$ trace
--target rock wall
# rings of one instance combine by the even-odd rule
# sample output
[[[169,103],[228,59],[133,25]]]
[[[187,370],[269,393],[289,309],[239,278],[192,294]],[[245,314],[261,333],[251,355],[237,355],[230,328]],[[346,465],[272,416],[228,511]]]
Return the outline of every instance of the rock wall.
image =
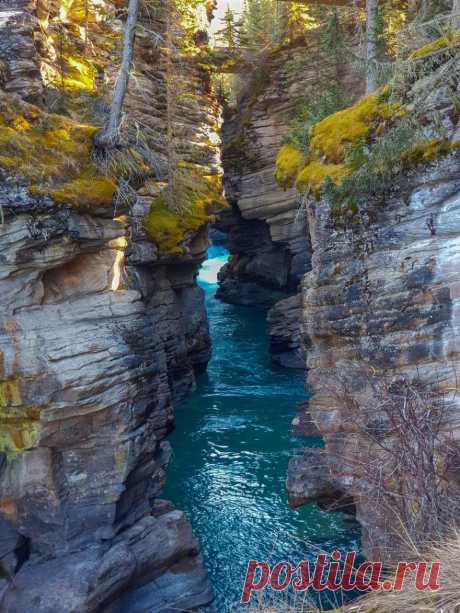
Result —
[[[229,262],[221,272],[217,297],[225,301],[242,304],[256,304],[272,308],[268,318],[272,358],[286,367],[304,368],[305,359],[298,332],[301,315],[299,286],[303,276],[311,267],[311,247],[308,240],[308,221],[296,190],[281,188],[274,179],[274,172],[276,156],[306,94],[317,93],[322,84],[330,82],[337,68],[313,31],[305,40],[298,41],[289,47],[273,52],[259,62],[242,94],[235,110],[225,116],[222,135],[225,191],[233,209],[220,215],[219,227],[229,233],[228,245],[231,255]],[[346,69],[339,77],[347,89],[359,91],[356,76]]]
[[[391,428],[383,408],[389,398],[380,395],[382,381],[413,380],[436,385],[437,396],[457,389],[459,317],[460,158],[457,151],[448,156],[407,170],[398,177],[385,201],[371,198],[361,204],[361,223],[338,223],[326,201],[320,200],[309,207],[309,232],[313,250],[312,269],[303,279],[303,332],[310,344],[307,359],[309,384],[314,394],[309,404],[309,410],[325,441],[325,451],[318,454],[309,449],[290,461],[287,485],[291,503],[296,506],[314,501],[329,504],[333,501],[353,502],[363,530],[363,551],[372,559],[390,554],[401,529],[397,521],[397,505],[390,509],[381,498],[377,504],[376,475],[381,474],[381,482],[388,491],[405,491],[404,479],[414,479],[408,469],[401,477],[402,482],[391,483],[392,475],[401,475],[379,445],[391,446]],[[455,143],[458,137],[458,115],[452,107],[452,92],[441,76],[442,85],[426,91],[423,80],[415,83],[409,96],[414,102],[423,96],[425,126],[429,125],[435,115],[441,118],[447,141]],[[446,458],[451,453],[449,475],[445,475],[443,487],[456,486],[459,472],[458,433],[455,423],[459,408],[458,397],[449,397],[448,419],[443,443],[435,452],[437,467],[449,464]],[[458,69],[458,59],[449,65],[454,75]],[[366,432],[378,433],[367,437]]]
[[[26,16],[23,22],[7,18],[8,44],[17,44],[14,61],[2,47],[6,65],[4,90],[1,94],[1,176],[0,275],[2,294],[0,319],[0,557],[6,578],[0,579],[1,610],[6,612],[41,611],[172,611],[206,604],[212,596],[197,544],[185,515],[160,498],[171,449],[165,438],[174,425],[173,407],[194,387],[194,371],[205,366],[210,356],[210,343],[202,292],[195,283],[196,274],[207,248],[206,225],[184,230],[173,254],[166,253],[147,236],[143,223],[154,199],[165,184],[167,88],[164,50],[142,29],[137,40],[135,66],[123,121],[122,169],[105,177],[90,158],[91,141],[85,136],[95,131],[79,124],[105,118],[110,84],[116,75],[120,27],[114,6],[104,5],[102,19],[90,4],[89,32],[82,26],[80,6],[75,2],[60,8],[19,4],[13,7]],[[180,104],[174,119],[179,159],[208,175],[219,174],[219,110],[209,91],[206,73],[185,61],[174,69],[184,70],[195,97]],[[58,85],[50,78],[53,24],[67,30],[68,51],[61,61],[62,78]],[[160,19],[148,27],[161,34],[165,21]],[[49,44],[45,48],[40,24],[48,27]],[[31,98],[40,106],[26,104],[12,91]],[[49,100],[60,114],[49,114]],[[40,83],[32,92],[27,79]]]

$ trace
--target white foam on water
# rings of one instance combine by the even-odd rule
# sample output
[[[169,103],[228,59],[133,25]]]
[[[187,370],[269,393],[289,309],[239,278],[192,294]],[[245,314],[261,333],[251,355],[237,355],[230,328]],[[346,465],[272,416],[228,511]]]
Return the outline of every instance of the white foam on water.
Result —
[[[209,259],[204,262],[200,270],[199,277],[198,277],[200,282],[210,285],[217,285],[218,273],[221,269],[226,263],[228,259],[228,255],[221,255],[221,256]]]

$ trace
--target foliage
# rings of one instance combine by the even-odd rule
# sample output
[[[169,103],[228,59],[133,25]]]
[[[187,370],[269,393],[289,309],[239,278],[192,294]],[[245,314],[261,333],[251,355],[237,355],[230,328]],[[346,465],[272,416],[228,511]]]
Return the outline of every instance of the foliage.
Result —
[[[321,41],[323,49],[332,57],[334,61],[338,61],[341,53],[344,49],[345,43],[341,27],[338,10],[336,6],[333,6],[321,30]]]
[[[222,29],[217,32],[216,37],[217,42],[227,47],[232,48],[238,46],[239,42],[239,35],[238,28],[233,11],[228,4],[226,12],[223,19],[224,25]]]
[[[296,118],[293,123],[291,129],[284,138],[283,143],[289,144],[302,150],[307,150],[310,140],[310,131],[313,125],[330,115],[346,107],[347,101],[342,92],[336,85],[321,94],[323,95],[310,103],[306,102],[300,104],[296,113]]]
[[[288,25],[289,21],[287,4],[276,0],[245,0],[242,17],[239,23],[239,42],[242,47],[251,47],[262,48],[279,45],[285,39],[288,29]]]

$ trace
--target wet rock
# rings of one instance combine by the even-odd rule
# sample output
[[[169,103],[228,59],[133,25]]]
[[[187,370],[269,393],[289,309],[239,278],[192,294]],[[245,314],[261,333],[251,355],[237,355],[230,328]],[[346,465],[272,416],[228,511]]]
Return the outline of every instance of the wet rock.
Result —
[[[306,356],[301,341],[300,323],[302,312],[302,301],[300,293],[280,301],[275,304],[269,312],[267,318],[270,341],[270,351],[273,361],[284,367],[296,369],[305,369],[305,364]]]
[[[291,431],[293,436],[301,438],[321,438],[321,433],[314,421],[309,410],[309,399],[298,404],[297,409],[297,414],[291,424]]]
[[[316,502],[328,500],[334,497],[336,491],[332,483],[329,468],[328,460],[326,455],[323,450],[305,448],[301,454],[290,459],[286,484],[290,506],[295,507],[301,506],[310,502]]]

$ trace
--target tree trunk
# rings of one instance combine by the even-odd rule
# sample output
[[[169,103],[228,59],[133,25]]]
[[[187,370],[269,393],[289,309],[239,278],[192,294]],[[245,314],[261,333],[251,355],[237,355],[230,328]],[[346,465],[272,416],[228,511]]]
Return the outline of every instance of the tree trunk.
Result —
[[[376,66],[377,54],[378,20],[378,0],[366,0],[367,25],[366,30],[366,93],[368,94],[372,93],[377,89]]]
[[[452,9],[452,24],[454,28],[460,28],[460,0],[453,0]]]
[[[96,134],[94,139],[97,146],[103,148],[109,148],[117,145],[119,141],[119,131],[123,104],[127,89],[130,75],[133,55],[135,35],[138,17],[138,8],[139,0],[129,0],[128,9],[128,15],[125,28],[124,35],[122,58],[120,69],[114,89],[110,113],[105,128]]]

